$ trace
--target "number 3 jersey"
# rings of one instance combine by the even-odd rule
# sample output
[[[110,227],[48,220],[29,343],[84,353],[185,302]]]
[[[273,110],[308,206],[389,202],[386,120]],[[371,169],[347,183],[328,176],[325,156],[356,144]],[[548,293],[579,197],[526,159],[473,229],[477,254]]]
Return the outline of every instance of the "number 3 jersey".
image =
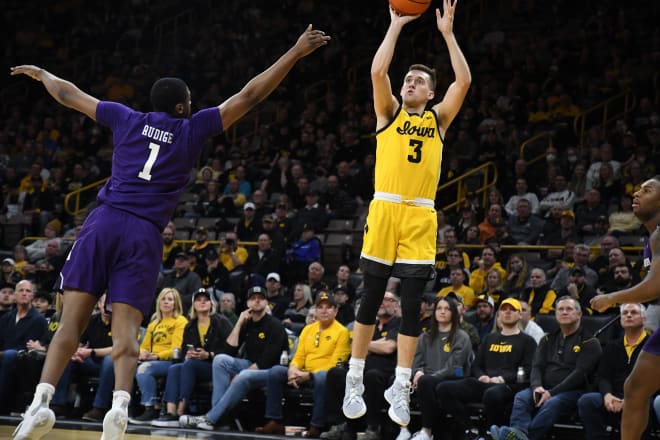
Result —
[[[103,101],[98,104],[96,113],[97,121],[109,127],[113,132],[114,149],[112,163],[112,175],[98,194],[98,202],[127,212],[150,221],[162,230],[173,214],[180,194],[189,180],[191,171],[206,141],[210,137],[220,134],[223,130],[219,109],[215,107],[202,110],[194,114],[189,118],[177,118],[163,112],[155,112],[143,113],[135,111],[121,104]]]
[[[430,110],[424,111],[422,115],[410,114],[400,106],[392,122],[377,133],[377,145],[375,177],[375,191],[396,194],[409,198],[419,197],[434,200],[439,179],[443,147],[443,141],[440,135],[436,113]]]

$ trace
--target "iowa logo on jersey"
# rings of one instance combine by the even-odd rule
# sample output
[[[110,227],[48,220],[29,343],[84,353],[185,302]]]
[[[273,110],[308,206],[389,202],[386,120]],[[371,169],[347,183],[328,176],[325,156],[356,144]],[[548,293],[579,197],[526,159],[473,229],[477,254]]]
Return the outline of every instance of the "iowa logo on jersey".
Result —
[[[410,121],[405,121],[402,127],[395,128],[397,133],[403,135],[415,135],[419,137],[424,137],[435,138],[435,127],[419,127],[415,125],[412,125]]]

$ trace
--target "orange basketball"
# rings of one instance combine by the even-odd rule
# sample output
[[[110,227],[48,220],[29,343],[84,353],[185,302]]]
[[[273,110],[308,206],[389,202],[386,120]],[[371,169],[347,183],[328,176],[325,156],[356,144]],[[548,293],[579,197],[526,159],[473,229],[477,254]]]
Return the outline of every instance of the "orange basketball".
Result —
[[[418,15],[423,13],[429,8],[431,4],[431,0],[388,0],[393,9],[402,15]]]

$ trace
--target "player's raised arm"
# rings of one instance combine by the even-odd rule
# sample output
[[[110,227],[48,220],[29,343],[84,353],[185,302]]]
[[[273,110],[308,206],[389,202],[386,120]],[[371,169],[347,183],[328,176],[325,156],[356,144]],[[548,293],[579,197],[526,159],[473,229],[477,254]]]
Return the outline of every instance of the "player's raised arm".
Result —
[[[15,75],[24,74],[38,81],[41,81],[48,92],[56,101],[65,106],[81,112],[92,119],[96,121],[96,110],[99,100],[85,93],[72,83],[68,81],[64,80],[41,68],[33,65],[20,65],[11,68],[11,76]]]
[[[404,25],[420,16],[400,16],[391,6],[389,10],[391,21],[384,38],[373,59],[371,69],[371,76],[373,88],[375,113],[377,117],[377,128],[379,129],[389,123],[394,113],[398,106],[398,102],[393,95],[390,80],[388,74],[397,40]]]
[[[274,89],[278,86],[298,60],[313,52],[318,48],[327,44],[331,38],[320,30],[314,30],[310,24],[294,45],[273,64],[269,68],[252,79],[237,93],[224,102],[219,107],[223,126],[225,130],[272,93]]]
[[[444,0],[444,14],[438,9],[436,9],[436,20],[438,29],[441,33],[446,42],[455,79],[450,85],[441,102],[437,104],[433,107],[438,116],[441,129],[445,132],[459,111],[462,105],[471,83],[471,73],[466,60],[457,42],[453,32],[453,23],[457,0]]]

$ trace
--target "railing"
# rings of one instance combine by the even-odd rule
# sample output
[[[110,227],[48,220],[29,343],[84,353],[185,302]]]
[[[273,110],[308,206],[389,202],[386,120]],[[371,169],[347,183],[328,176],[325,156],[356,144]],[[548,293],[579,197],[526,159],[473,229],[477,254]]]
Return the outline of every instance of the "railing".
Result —
[[[535,163],[542,159],[548,146],[552,146],[554,142],[553,133],[549,131],[544,131],[528,139],[521,144],[519,152],[519,157],[526,159],[528,165]],[[538,145],[537,141],[541,141],[546,142],[543,147],[542,151],[531,158],[527,158],[527,154],[529,149]]]
[[[81,203],[83,193],[93,190],[98,190],[109,178],[105,178],[90,184],[82,187],[67,194],[64,201],[64,208],[67,213],[74,216],[82,212]]]
[[[631,90],[627,89],[619,94],[605,100],[601,103],[594,106],[582,112],[575,117],[573,124],[574,129],[578,139],[579,145],[583,144],[586,129],[588,128],[587,123],[596,124],[605,129],[609,123],[623,116],[627,116],[633,109],[635,105],[635,98]]]
[[[488,192],[490,188],[495,186],[498,176],[498,171],[494,162],[487,162],[439,186],[436,190],[439,192],[454,185],[456,186],[456,194],[455,201],[447,205],[443,206],[443,210],[448,210],[454,208],[458,211],[469,189],[465,180],[471,177],[476,176],[480,177],[482,182],[481,186],[473,191],[478,195],[482,196],[482,206],[486,203]]]

